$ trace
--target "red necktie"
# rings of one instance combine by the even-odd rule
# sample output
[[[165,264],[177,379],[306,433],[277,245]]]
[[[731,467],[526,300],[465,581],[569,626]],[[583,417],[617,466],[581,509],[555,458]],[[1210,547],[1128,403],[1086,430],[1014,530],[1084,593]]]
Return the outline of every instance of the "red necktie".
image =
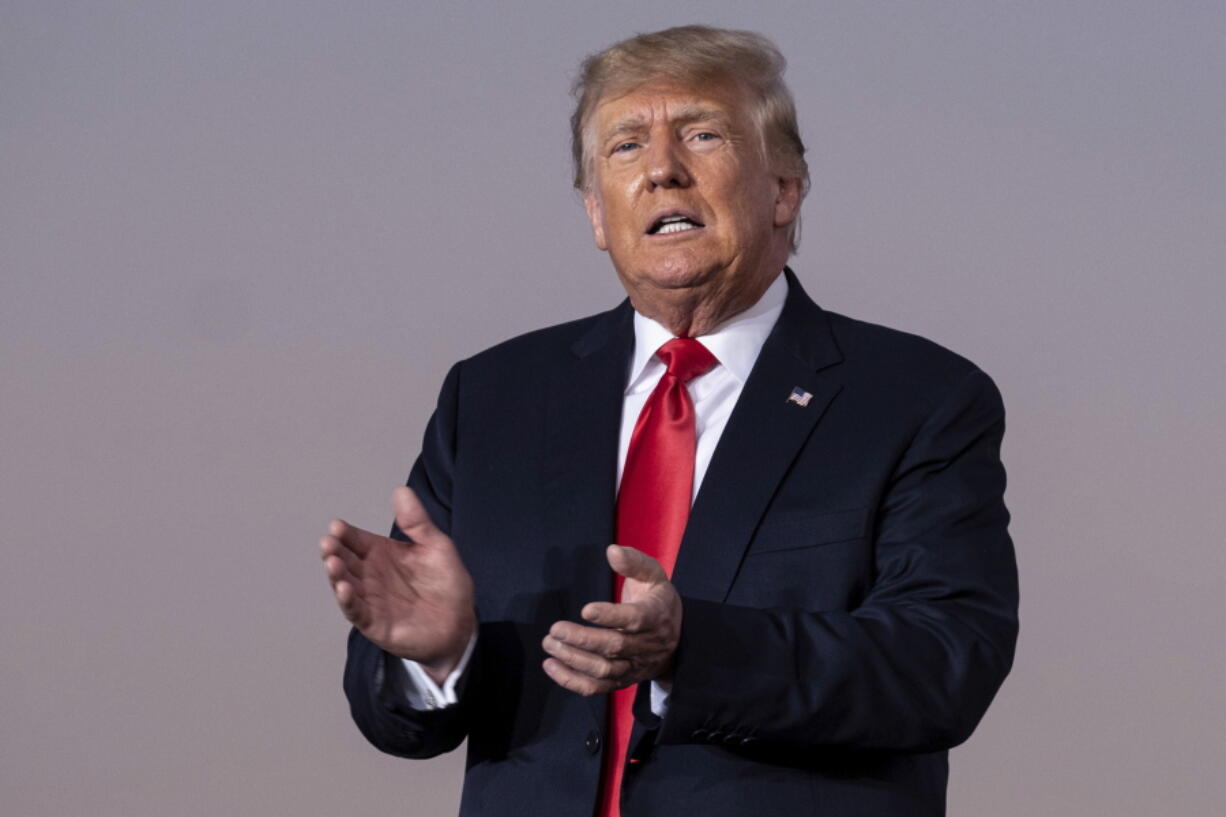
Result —
[[[695,411],[685,383],[709,370],[719,362],[699,341],[688,338],[676,338],[665,343],[655,354],[668,368],[646,402],[633,431],[623,471],[617,505],[617,543],[638,549],[658,560],[671,578],[691,506],[696,438]],[[630,733],[633,726],[632,708],[637,686],[618,689],[612,695],[598,817],[620,817],[619,797]],[[614,599],[620,602],[623,578],[615,574]]]

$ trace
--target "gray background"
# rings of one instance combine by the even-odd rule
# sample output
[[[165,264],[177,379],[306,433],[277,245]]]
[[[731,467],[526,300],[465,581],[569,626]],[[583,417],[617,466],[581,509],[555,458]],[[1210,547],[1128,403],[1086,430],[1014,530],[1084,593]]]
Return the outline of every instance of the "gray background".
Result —
[[[925,334],[972,357],[999,381],[1011,414],[1005,452],[1023,583],[1023,630],[1015,670],[976,735],[952,754],[950,815],[1213,815],[1226,799],[1226,662],[1222,649],[1224,340],[1219,315],[1226,291],[1226,6],[1219,2],[873,3],[582,3],[4,2],[0,4],[0,423],[3,568],[0,572],[0,787],[5,815],[217,815],[448,814],[458,798],[462,756],[411,763],[375,753],[351,726],[339,686],[346,628],[326,587],[315,544],[333,515],[382,531],[390,522],[389,491],[404,478],[448,364],[518,332],[612,306],[620,291],[568,185],[567,88],[580,57],[632,32],[696,21],[762,30],[786,53],[815,177],[796,270],[825,307]]]

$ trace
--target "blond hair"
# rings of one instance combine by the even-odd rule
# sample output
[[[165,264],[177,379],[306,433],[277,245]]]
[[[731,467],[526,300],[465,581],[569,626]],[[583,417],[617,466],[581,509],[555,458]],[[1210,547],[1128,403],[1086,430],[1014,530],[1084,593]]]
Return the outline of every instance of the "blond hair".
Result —
[[[696,84],[730,78],[746,85],[755,103],[750,113],[758,132],[759,147],[769,167],[783,177],[801,179],[801,198],[808,191],[809,177],[803,142],[800,138],[794,101],[782,78],[787,62],[770,40],[754,32],[689,25],[643,34],[622,41],[584,59],[571,91],[578,102],[570,120],[575,187],[585,193],[590,182],[590,147],[587,132],[593,112],[604,97],[624,93],[645,83],[662,78]],[[790,250],[797,250],[799,215],[789,227]]]

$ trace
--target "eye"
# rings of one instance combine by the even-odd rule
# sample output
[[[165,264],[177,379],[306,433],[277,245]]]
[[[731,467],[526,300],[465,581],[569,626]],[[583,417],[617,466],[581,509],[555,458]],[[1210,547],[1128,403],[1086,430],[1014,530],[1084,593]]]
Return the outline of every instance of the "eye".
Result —
[[[624,142],[616,145],[613,150],[614,153],[627,153],[639,147],[639,144],[634,142]]]
[[[722,141],[722,137],[719,132],[706,130],[697,130],[691,134],[688,138],[691,144],[697,149],[705,150],[707,147],[714,148]]]

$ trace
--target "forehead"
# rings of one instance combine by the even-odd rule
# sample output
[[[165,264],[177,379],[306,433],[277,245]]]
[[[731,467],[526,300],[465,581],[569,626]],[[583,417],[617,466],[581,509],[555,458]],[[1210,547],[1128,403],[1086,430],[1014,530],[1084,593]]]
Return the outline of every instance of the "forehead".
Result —
[[[717,117],[736,123],[748,118],[749,108],[748,95],[740,83],[727,79],[713,79],[690,82],[661,78],[646,82],[629,89],[607,94],[596,104],[591,123],[598,137],[607,131],[639,126],[648,126],[657,120],[680,121]]]

